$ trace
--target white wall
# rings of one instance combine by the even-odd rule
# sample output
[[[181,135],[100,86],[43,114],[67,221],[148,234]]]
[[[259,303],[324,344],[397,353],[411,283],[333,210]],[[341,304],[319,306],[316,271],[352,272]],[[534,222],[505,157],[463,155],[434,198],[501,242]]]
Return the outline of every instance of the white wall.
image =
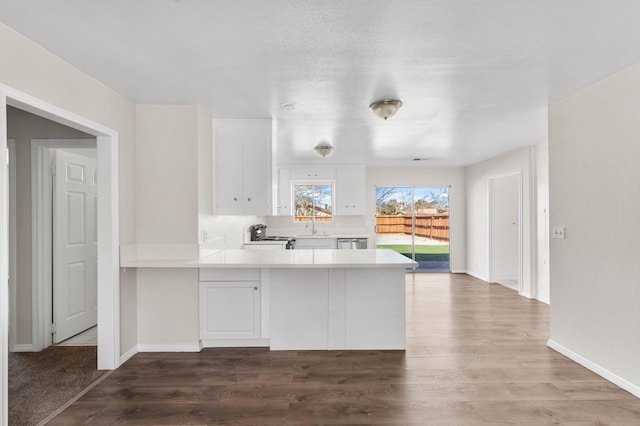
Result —
[[[137,328],[139,349],[143,351],[199,351],[198,290],[198,269],[138,269],[138,297]]]
[[[507,175],[516,172],[522,172],[522,242],[523,248],[522,257],[523,295],[531,297],[536,290],[532,285],[535,281],[536,265],[535,261],[536,233],[534,173],[533,164],[533,147],[526,147],[486,161],[470,166],[466,168],[467,220],[467,261],[466,268],[468,273],[485,281],[489,281],[489,265],[488,246],[489,242],[488,211],[488,183],[490,178]]]
[[[117,131],[119,135],[118,159],[119,163],[119,236],[121,244],[128,244],[135,241],[135,189],[133,184],[135,161],[135,108],[131,101],[75,68],[0,22],[0,57],[4,58],[0,71],[0,83],[14,89],[38,98]],[[127,329],[121,337],[121,349],[123,353],[131,348],[130,342],[136,338]],[[127,275],[121,271],[121,282],[128,282],[130,286],[136,283],[131,271]],[[126,305],[121,310],[129,311],[132,306]]]
[[[375,211],[376,207],[375,186],[408,186],[443,187],[451,185],[450,194],[450,267],[452,272],[465,272],[466,258],[465,252],[466,238],[465,215],[467,214],[466,201],[465,173],[464,168],[445,168],[411,167],[401,168],[395,167],[391,168],[366,168],[366,208],[365,225],[369,240],[373,241],[375,234]]]
[[[154,105],[136,105],[136,181],[137,197],[136,201],[137,243],[198,243],[198,108],[194,106]]]
[[[213,188],[214,182],[213,163],[213,123],[210,116],[204,112],[201,108],[198,108],[197,126],[198,136],[198,143],[197,147],[198,153],[198,214],[212,216],[213,214]],[[203,235],[199,233],[200,238]]]
[[[640,272],[639,266],[640,252],[640,168],[637,163],[640,158],[640,65],[636,65],[575,93],[552,105],[549,112],[550,208],[550,225],[566,226],[566,239],[551,239],[551,343],[576,359],[581,359],[601,374],[613,374],[613,380],[640,396]]]

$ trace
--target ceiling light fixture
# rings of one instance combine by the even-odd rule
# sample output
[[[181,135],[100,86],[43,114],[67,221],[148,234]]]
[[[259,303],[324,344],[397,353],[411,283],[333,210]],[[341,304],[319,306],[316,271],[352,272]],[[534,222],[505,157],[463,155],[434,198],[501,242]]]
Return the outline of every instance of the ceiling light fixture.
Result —
[[[321,157],[325,157],[331,153],[334,148],[329,142],[321,141],[314,148],[317,154],[323,156]]]
[[[390,117],[394,116],[398,111],[402,105],[402,103],[400,100],[390,99],[383,99],[373,103],[369,106],[370,110],[377,116],[386,120]]]

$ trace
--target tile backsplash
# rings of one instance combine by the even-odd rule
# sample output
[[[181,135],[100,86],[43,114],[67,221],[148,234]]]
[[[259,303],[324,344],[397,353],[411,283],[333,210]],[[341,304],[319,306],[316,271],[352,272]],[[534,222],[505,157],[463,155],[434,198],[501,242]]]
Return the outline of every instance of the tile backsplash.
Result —
[[[319,222],[315,224],[317,235],[366,235],[368,232],[365,216],[334,216],[332,223],[325,223]],[[267,235],[311,235],[311,224],[305,223],[294,223],[292,216],[267,216],[264,223],[267,225]]]
[[[250,239],[249,226],[259,223],[267,224],[267,235],[298,236],[311,235],[311,224],[303,223],[294,223],[291,216],[217,216],[199,215],[199,244],[201,250],[230,249],[236,249],[243,248],[243,244]],[[317,235],[360,235],[364,236],[373,232],[371,224],[366,222],[364,216],[336,216],[331,223],[316,223]]]

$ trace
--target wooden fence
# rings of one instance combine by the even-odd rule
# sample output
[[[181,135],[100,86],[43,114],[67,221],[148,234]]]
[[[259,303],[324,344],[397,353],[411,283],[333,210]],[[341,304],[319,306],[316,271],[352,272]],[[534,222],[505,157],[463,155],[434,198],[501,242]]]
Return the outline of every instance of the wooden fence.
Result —
[[[416,220],[415,227],[416,236],[426,237],[432,239],[442,241],[449,241],[449,214],[418,214],[415,216]],[[377,233],[382,234],[404,234],[411,235],[412,231],[412,218],[409,214],[408,216],[376,216],[376,225]]]

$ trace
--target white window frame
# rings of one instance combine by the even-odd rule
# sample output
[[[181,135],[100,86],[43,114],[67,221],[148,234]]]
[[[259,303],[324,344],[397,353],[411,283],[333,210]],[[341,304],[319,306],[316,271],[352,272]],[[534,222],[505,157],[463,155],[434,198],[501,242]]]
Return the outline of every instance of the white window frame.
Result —
[[[331,223],[334,221],[335,213],[335,181],[331,180],[296,180],[291,182],[291,192],[292,198],[291,202],[292,210],[292,219],[294,223],[305,223],[296,220],[296,186],[312,186],[331,185],[331,221],[324,221],[321,223]]]

